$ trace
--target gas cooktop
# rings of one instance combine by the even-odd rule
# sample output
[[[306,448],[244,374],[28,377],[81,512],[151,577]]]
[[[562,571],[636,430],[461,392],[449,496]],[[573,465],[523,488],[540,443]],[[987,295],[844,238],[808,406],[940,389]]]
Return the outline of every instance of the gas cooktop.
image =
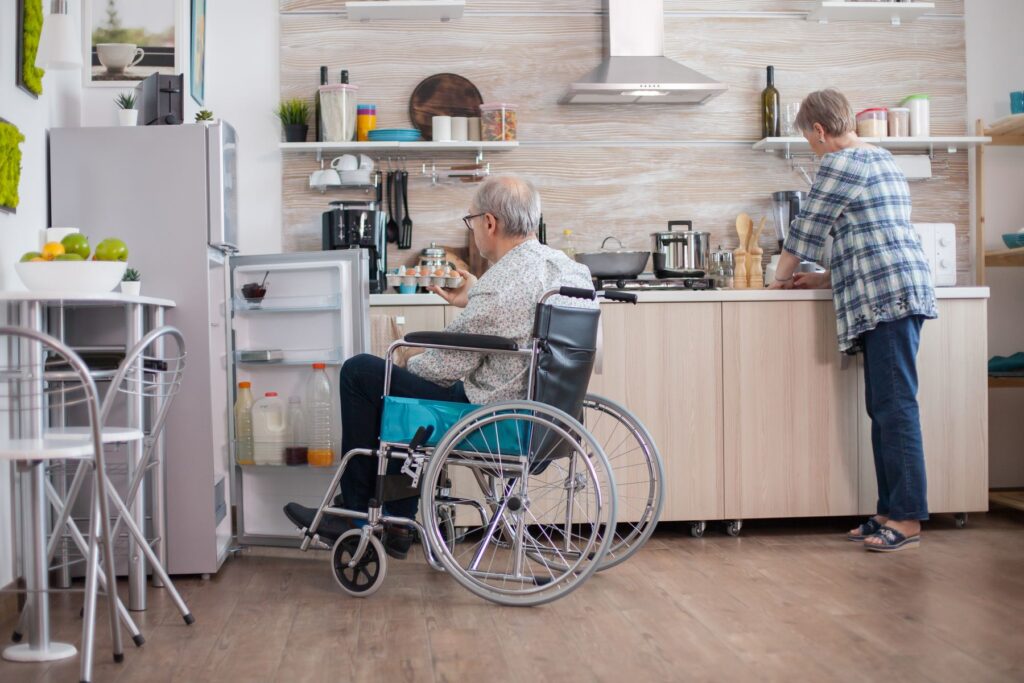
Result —
[[[709,278],[647,278],[642,277],[633,279],[595,279],[595,288],[599,290],[663,291],[668,290],[691,290],[698,291],[715,289],[715,281]]]

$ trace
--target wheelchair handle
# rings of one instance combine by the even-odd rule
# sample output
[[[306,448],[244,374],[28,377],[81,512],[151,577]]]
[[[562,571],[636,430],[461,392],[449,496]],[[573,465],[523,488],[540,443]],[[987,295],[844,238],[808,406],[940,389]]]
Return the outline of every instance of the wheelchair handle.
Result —
[[[555,294],[566,297],[590,300],[596,300],[596,291],[592,289],[569,287],[561,287],[556,291],[548,292],[544,298]]]
[[[601,297],[609,301],[615,301],[636,304],[638,300],[637,294],[633,293],[618,291],[602,291]]]

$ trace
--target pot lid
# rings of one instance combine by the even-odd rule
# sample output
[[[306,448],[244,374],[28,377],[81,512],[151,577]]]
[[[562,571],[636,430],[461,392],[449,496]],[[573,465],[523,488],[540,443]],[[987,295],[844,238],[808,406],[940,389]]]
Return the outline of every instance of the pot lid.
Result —
[[[445,249],[437,246],[435,242],[431,242],[429,247],[424,248],[421,252],[421,255],[426,258],[444,258],[446,254]]]
[[[613,236],[608,236],[602,241],[600,249],[599,251],[577,252],[583,254],[626,254],[649,253],[647,250],[637,249],[624,249],[620,239]],[[613,240],[618,243],[618,248],[611,248],[605,247],[609,240]]]

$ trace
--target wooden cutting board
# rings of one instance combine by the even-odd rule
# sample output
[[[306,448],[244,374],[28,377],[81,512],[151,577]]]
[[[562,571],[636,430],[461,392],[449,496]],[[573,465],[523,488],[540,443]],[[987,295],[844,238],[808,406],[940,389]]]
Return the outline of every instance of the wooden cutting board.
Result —
[[[409,117],[413,127],[419,130],[424,140],[432,140],[432,116],[451,116],[480,117],[479,107],[483,100],[481,94],[474,84],[464,77],[450,73],[432,75],[419,83],[413,91],[409,104]]]

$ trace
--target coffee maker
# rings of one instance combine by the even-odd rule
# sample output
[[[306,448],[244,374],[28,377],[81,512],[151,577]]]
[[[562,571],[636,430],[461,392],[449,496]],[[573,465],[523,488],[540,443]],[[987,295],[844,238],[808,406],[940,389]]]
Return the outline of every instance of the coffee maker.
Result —
[[[351,249],[366,249],[369,253],[369,271],[370,293],[383,293],[386,289],[386,230],[387,214],[381,210],[379,202],[331,201],[330,209],[322,214],[322,250]]]

